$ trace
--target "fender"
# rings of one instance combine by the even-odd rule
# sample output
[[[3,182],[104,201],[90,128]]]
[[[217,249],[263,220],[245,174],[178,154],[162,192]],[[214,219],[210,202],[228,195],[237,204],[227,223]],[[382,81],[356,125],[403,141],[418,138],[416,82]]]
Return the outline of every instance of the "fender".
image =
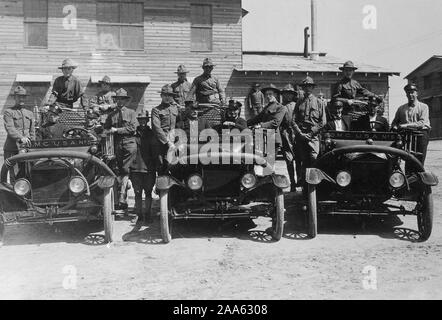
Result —
[[[311,185],[316,185],[320,184],[323,180],[326,180],[332,183],[336,184],[335,180],[321,170],[317,168],[307,168],[306,171],[306,182]]]
[[[434,173],[430,172],[419,172],[418,174],[423,184],[429,186],[437,186],[438,184],[438,179],[436,175]]]
[[[286,176],[277,174],[273,174],[271,175],[274,185],[277,187],[281,189],[284,189],[290,187],[290,183]]]
[[[164,191],[168,190],[174,185],[178,185],[184,187],[185,187],[181,182],[177,181],[174,177],[168,176],[158,176],[156,180],[156,187],[158,190],[162,190]]]

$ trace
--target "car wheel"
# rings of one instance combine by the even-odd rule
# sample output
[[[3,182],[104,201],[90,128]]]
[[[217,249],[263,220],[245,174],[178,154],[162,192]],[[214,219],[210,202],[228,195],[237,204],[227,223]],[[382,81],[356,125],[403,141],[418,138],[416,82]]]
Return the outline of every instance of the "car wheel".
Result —
[[[317,205],[316,186],[314,185],[308,184],[308,208],[307,212],[308,216],[307,231],[307,235],[311,238],[315,238],[317,235]]]
[[[283,233],[284,217],[285,208],[284,207],[284,197],[283,192],[282,190],[278,188],[276,192],[275,201],[275,214],[273,218],[272,225],[272,233],[271,235],[274,240],[279,241],[281,238]]]
[[[430,236],[432,231],[433,221],[433,199],[432,195],[431,190],[422,195],[420,203],[420,207],[418,211],[417,216],[418,229],[420,233],[420,239],[424,241],[428,240]]]
[[[171,233],[171,222],[169,218],[169,198],[168,193],[170,193],[166,190],[161,190],[159,195],[160,201],[160,223],[161,233],[162,239],[164,243],[168,243],[170,242],[172,238]]]
[[[4,241],[5,229],[5,225],[3,219],[2,215],[1,217],[0,215],[0,247],[3,246]]]
[[[104,189],[103,212],[102,210],[104,221],[104,225],[105,239],[106,243],[109,243],[113,241],[113,233],[114,217],[113,212],[114,214],[114,191],[112,187]]]

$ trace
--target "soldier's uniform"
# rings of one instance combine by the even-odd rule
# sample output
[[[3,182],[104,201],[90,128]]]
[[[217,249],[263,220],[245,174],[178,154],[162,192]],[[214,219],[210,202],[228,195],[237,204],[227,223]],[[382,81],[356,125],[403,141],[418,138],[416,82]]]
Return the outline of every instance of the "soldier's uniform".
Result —
[[[52,90],[52,94],[56,97],[56,102],[62,103],[68,107],[72,108],[74,103],[81,97],[83,92],[81,83],[79,79],[72,75],[66,78],[64,75],[55,79]],[[62,66],[58,68],[61,69],[71,67],[75,69],[77,67],[73,61],[69,59],[63,60]]]
[[[186,99],[190,91],[192,85],[191,84],[187,79],[181,80],[180,79],[175,82],[171,84],[173,91],[175,94],[175,102],[180,105],[184,107]],[[184,65],[180,65],[177,69],[176,73],[180,75],[181,74],[187,74],[188,72],[185,66]]]
[[[347,107],[349,100],[354,100],[358,94],[366,97],[377,96],[365,88],[357,81],[353,79],[347,78],[343,78],[337,83],[333,86],[332,93],[332,100],[337,100],[343,102]],[[342,70],[347,69],[357,70],[352,61],[347,61],[343,66],[338,69]]]
[[[193,96],[195,96],[197,102],[202,103],[218,103],[224,104],[226,99],[224,90],[221,85],[219,81],[216,77],[211,74],[204,73],[199,76],[195,78],[193,82],[190,90],[187,96],[186,100],[193,100]],[[203,68],[209,68],[215,66],[210,58],[206,58],[203,62]]]
[[[256,82],[253,86],[253,90],[251,90],[246,100],[248,108],[249,108],[250,118],[252,118],[256,116],[261,112],[263,108],[265,103],[265,99],[264,95],[260,90],[256,90],[255,88],[259,88],[261,84],[257,83]]]
[[[135,136],[137,126],[138,128],[138,123],[135,111],[124,106],[120,107],[117,106],[108,116],[103,128],[108,130],[112,128],[117,129],[114,134],[115,154],[120,176],[121,176],[120,195],[120,204],[126,204],[126,200],[127,182],[129,178],[130,167],[136,156],[137,152],[137,146]],[[127,94],[126,90],[122,89],[118,89],[113,99],[122,99],[129,100],[130,98]]]
[[[255,117],[247,121],[248,126],[258,125],[259,124],[262,128],[275,130],[275,141],[278,147],[281,145],[281,137],[280,133],[279,128],[287,111],[286,112],[286,108],[276,101],[269,103],[264,107],[262,112]],[[280,92],[272,83],[267,87],[262,89],[263,93],[267,90],[272,90],[276,93]]]
[[[159,174],[162,174],[165,170],[167,166],[167,160],[166,158],[169,144],[174,143],[173,138],[169,134],[176,126],[179,109],[177,104],[172,100],[175,95],[171,86],[166,84],[161,90],[161,94],[171,97],[171,103],[162,103],[152,109],[151,121],[154,138],[152,143],[156,160],[156,168]]]
[[[295,157],[294,156],[294,137],[295,135],[292,126],[293,118],[293,114],[295,110],[296,103],[293,101],[288,101],[284,106],[286,109],[286,113],[281,124],[280,128],[282,144],[281,145],[281,149],[284,160],[285,160],[288,172],[291,183],[291,188],[293,192],[296,185],[295,176],[294,165],[293,167]],[[289,84],[281,90],[281,93],[287,92],[291,93],[295,95],[296,92],[292,85]]]
[[[135,212],[138,218],[138,222],[150,222],[152,217],[151,213],[152,197],[152,191],[155,184],[156,175],[153,151],[151,141],[152,143],[153,133],[150,127],[146,125],[141,126],[142,121],[148,121],[148,112],[146,116],[140,116],[137,118],[140,123],[140,125],[137,129],[136,142],[137,140],[137,154],[135,159],[131,166],[131,171],[130,178],[134,189],[135,199]],[[145,205],[143,211],[143,203],[142,199],[143,191],[145,196]]]
[[[28,110],[23,106],[17,104],[11,108],[4,111],[3,117],[5,129],[7,133],[7,137],[4,146],[4,160],[10,157],[19,153],[19,146],[21,143],[23,138],[35,139],[35,129],[34,116],[32,112]],[[23,87],[19,86],[14,91],[14,95],[27,96],[26,90]]]
[[[311,93],[309,96],[306,92],[303,98],[297,102],[294,110],[292,122],[295,135],[295,157],[299,158],[301,166],[301,175],[299,184],[305,184],[305,174],[306,170],[317,158],[319,151],[319,140],[318,135],[320,131],[326,124],[325,106],[324,102],[319,99]],[[302,81],[301,86],[316,86],[312,78],[308,77]],[[304,135],[309,135],[306,137],[302,136]]]

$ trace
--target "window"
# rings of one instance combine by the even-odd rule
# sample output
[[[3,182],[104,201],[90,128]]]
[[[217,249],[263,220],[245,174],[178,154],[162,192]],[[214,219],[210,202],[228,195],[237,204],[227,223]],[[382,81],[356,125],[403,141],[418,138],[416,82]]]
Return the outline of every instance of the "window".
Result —
[[[144,24],[143,3],[129,3],[107,2],[97,2],[97,22],[98,46],[100,49],[121,50],[144,50]]]
[[[439,97],[438,101],[435,104],[435,106],[433,110],[431,111],[434,113],[441,113],[442,111],[442,97]]]
[[[426,75],[428,76],[424,76],[424,89],[430,89],[432,86],[431,75]]]
[[[48,40],[48,0],[24,0],[23,4],[24,20],[25,46],[30,47],[38,47],[47,48]]]
[[[191,4],[191,51],[212,51],[212,9],[211,5]]]

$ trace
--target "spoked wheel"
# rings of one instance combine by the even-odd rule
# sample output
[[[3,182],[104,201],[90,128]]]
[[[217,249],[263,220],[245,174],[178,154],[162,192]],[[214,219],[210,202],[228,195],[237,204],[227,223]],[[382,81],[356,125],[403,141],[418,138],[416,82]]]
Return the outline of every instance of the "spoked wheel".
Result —
[[[114,217],[113,212],[114,214],[114,191],[113,187],[112,187],[104,189],[104,194],[103,207],[102,211],[104,220],[104,225],[105,239],[106,243],[109,243],[113,241],[113,235]]]
[[[317,235],[317,205],[316,186],[314,185],[308,184],[308,205],[307,212],[308,216],[307,231],[307,235],[311,238],[315,238]]]
[[[168,243],[171,241],[172,237],[172,221],[169,216],[169,194],[168,190],[161,190],[159,195],[160,201],[160,223],[161,233],[162,239],[164,243]]]
[[[281,238],[283,234],[284,216],[285,211],[284,204],[284,196],[282,190],[278,188],[276,192],[275,199],[275,209],[274,216],[272,220],[272,224],[271,235],[274,240],[279,241]]]
[[[432,231],[433,221],[433,198],[430,190],[421,196],[421,200],[418,204],[420,208],[418,210],[417,217],[418,229],[420,233],[420,239],[424,241],[428,240],[430,236]]]

